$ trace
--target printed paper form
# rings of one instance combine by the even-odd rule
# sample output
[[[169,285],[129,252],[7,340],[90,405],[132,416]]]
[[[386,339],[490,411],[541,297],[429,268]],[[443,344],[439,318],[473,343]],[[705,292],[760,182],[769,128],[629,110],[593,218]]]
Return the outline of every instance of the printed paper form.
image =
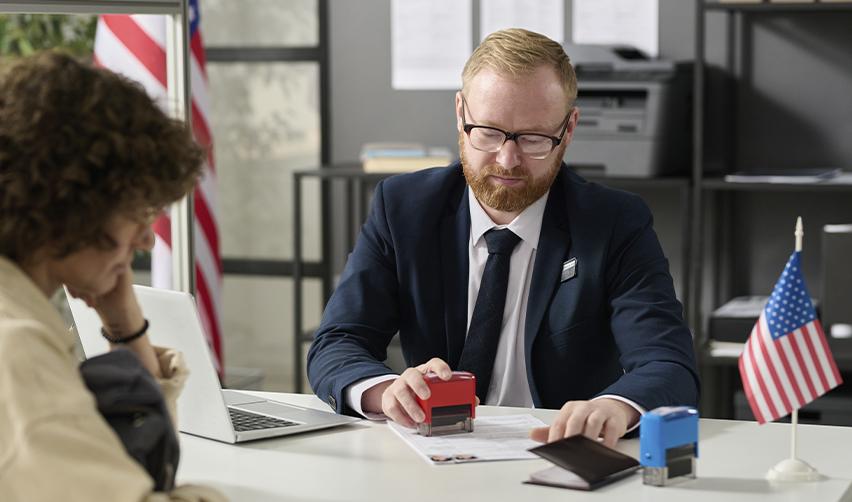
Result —
[[[552,39],[560,44],[564,42],[564,0],[481,0],[480,5],[480,39],[484,39],[490,33],[507,28],[522,28],[540,33]]]
[[[659,46],[658,23],[658,0],[573,0],[572,33],[573,42],[579,44],[610,44],[629,45],[640,49],[651,57],[657,57]]]
[[[526,450],[541,444],[528,438],[531,428],[547,425],[531,414],[518,415],[492,416],[479,417],[474,420],[474,432],[428,437],[422,436],[414,429],[409,429],[388,420],[389,427],[411,446],[427,462],[434,465],[468,462],[503,460],[534,459],[540,458]]]
[[[472,50],[472,0],[393,0],[391,4],[392,84],[393,89],[448,89],[455,90],[461,88],[461,71]]]

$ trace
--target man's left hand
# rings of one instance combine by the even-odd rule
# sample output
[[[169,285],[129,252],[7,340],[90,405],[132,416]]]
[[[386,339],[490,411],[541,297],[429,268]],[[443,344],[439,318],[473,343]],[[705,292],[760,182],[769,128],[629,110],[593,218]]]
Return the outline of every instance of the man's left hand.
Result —
[[[605,446],[614,447],[618,439],[624,435],[628,428],[635,424],[640,416],[639,412],[628,404],[614,399],[602,398],[597,400],[585,401],[569,401],[561,408],[557,417],[549,427],[542,427],[533,429],[530,434],[532,439],[541,442],[550,442],[577,434],[581,434],[595,440],[602,436]]]

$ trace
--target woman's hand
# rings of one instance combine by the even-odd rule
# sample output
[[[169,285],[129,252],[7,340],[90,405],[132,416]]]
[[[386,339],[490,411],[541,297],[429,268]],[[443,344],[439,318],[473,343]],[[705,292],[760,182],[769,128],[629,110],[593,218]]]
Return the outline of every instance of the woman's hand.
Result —
[[[120,274],[113,289],[102,295],[96,296],[68,287],[68,291],[75,297],[84,300],[89,306],[97,311],[106,331],[114,338],[124,338],[140,330],[144,324],[144,318],[132,288],[133,273],[129,266],[126,271]]]
[[[73,297],[81,299],[90,307],[95,309],[101,319],[104,328],[111,337],[115,339],[126,338],[144,328],[145,320],[132,287],[133,279],[132,269],[128,266],[126,271],[120,274],[113,289],[102,295],[96,296],[68,287],[68,291]],[[143,336],[125,344],[111,344],[112,347],[123,346],[135,352],[147,369],[156,377],[162,377],[162,372],[156,356],[147,336]]]

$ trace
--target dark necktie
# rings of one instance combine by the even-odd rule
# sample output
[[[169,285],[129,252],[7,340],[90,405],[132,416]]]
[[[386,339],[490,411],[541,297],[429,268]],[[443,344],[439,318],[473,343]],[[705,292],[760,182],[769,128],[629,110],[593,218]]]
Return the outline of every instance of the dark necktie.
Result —
[[[476,378],[476,393],[484,405],[488,391],[500,336],[509,276],[511,253],[521,239],[509,229],[496,230],[492,229],[484,234],[489,254],[485,266],[480,287],[459,364],[459,369],[473,373]]]

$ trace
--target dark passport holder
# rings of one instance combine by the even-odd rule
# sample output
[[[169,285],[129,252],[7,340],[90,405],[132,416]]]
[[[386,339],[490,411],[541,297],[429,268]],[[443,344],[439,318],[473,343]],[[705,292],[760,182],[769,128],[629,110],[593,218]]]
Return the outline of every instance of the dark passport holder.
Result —
[[[530,479],[525,483],[560,487],[583,490],[591,490],[627,476],[639,469],[639,461],[582,435],[577,435],[533,448],[528,450],[553,463],[555,467],[532,473]]]

